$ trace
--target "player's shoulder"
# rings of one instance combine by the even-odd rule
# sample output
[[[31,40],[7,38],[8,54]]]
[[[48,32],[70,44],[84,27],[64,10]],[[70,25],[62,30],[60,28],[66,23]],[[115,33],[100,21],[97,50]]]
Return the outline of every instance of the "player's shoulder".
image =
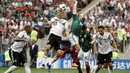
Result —
[[[20,31],[18,35],[20,34],[21,35],[27,35],[27,33],[24,29],[23,31]]]
[[[112,35],[111,33],[107,32],[105,32],[105,36],[108,37]]]
[[[54,21],[59,19],[59,18],[55,16],[56,17],[51,18],[51,21]]]

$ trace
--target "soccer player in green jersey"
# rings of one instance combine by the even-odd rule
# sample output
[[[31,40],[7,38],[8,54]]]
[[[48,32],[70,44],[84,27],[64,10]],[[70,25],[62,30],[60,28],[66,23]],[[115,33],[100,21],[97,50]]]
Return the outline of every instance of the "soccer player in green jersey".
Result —
[[[77,67],[77,68],[79,72],[80,73],[82,73],[80,66],[80,63],[77,58],[79,50],[80,50],[79,39],[79,37],[81,33],[83,25],[85,19],[83,17],[84,14],[82,13],[77,14],[77,0],[74,0],[73,11],[73,19],[70,29],[70,34],[69,39],[71,43],[71,47],[73,48],[68,49],[62,53],[64,54],[59,58],[63,58],[63,56],[67,53],[71,53],[73,58],[73,62],[72,67]]]
[[[78,54],[78,58],[81,59],[81,58],[85,60],[86,72],[86,73],[90,73],[90,67],[89,63],[92,53],[92,44],[94,43],[91,43],[95,40],[92,38],[92,35],[89,30],[88,32],[86,28],[84,25],[83,31],[80,36],[79,39],[79,41],[81,48]]]
[[[75,0],[73,8],[73,20],[72,24],[70,28],[71,29],[70,36],[70,40],[72,48],[75,52],[76,50],[75,54],[76,55],[72,58],[75,58],[73,62],[72,67],[78,67],[77,63],[76,65],[76,61],[78,54],[78,53],[80,49],[79,40],[79,36],[81,32],[84,20],[83,18],[83,14],[79,13],[77,16],[77,1]],[[75,49],[75,50],[74,50],[74,49]]]

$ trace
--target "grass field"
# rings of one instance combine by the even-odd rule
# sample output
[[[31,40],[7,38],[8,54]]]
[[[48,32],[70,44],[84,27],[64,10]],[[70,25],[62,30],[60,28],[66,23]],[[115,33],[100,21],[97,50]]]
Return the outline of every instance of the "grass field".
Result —
[[[55,69],[51,70],[51,73],[78,73],[77,70],[73,69]],[[48,69],[39,69],[31,68],[32,73],[48,73],[47,70]],[[115,73],[130,73],[130,70],[117,70],[115,71],[113,72]],[[13,72],[14,73],[25,73],[24,70],[24,68],[19,68],[19,69]],[[3,68],[0,68],[0,73],[4,73],[4,71],[8,69],[7,67]],[[108,71],[106,70],[102,70],[98,73],[108,73]],[[86,73],[84,69],[83,71],[85,73]]]

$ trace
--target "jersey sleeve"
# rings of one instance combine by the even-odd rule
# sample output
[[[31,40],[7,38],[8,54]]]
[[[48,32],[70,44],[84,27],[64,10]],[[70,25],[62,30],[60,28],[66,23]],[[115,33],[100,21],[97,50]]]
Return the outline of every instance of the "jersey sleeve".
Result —
[[[20,38],[23,38],[24,37],[24,33],[23,32],[19,32],[17,36]]]
[[[68,22],[65,23],[65,28],[68,28],[69,30]]]
[[[110,37],[110,40],[113,40],[113,37],[110,33],[109,39]]]
[[[30,36],[26,34],[24,34],[24,38],[28,40],[30,40]]]
[[[55,21],[55,17],[54,16],[51,20],[51,22],[54,22]]]
[[[71,15],[73,16],[73,20],[76,20],[77,19],[77,15],[75,14]]]

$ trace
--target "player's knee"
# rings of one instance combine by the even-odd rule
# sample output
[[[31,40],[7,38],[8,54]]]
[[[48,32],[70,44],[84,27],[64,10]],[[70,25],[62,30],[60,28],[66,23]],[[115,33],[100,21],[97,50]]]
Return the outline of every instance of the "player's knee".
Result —
[[[85,62],[86,67],[89,67],[89,62]]]
[[[30,65],[30,63],[28,62],[24,64],[25,67],[29,67]]]
[[[52,45],[47,45],[45,50],[48,51],[50,50],[51,46]]]
[[[113,66],[113,64],[111,63],[109,63],[109,68],[112,68]]]
[[[98,68],[101,69],[102,67],[101,63],[100,65],[99,63]]]
[[[79,44],[77,44],[74,46],[75,50],[79,51],[80,49],[80,48]]]
[[[62,54],[62,50],[58,50],[57,52],[57,56],[61,56]]]
[[[108,68],[108,64],[104,64],[104,68]]]

